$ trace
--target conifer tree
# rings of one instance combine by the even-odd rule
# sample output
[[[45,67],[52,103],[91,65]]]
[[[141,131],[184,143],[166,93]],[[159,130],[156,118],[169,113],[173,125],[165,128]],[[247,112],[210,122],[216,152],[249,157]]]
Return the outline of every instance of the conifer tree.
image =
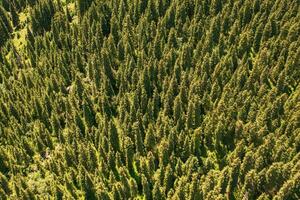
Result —
[[[151,125],[147,130],[146,132],[145,139],[144,143],[147,150],[149,151],[153,150],[156,144],[156,139],[154,133],[153,127]]]
[[[19,22],[19,17],[16,10],[15,5],[11,4],[10,5],[10,9],[9,9],[11,13],[12,21],[12,23],[14,27],[18,26]]]
[[[2,6],[0,4],[0,32],[1,36],[0,41],[0,46],[4,45],[6,41],[10,36],[10,34],[12,31],[12,27],[10,23],[10,21],[8,17],[6,12]]]
[[[76,0],[77,7],[78,11],[80,17],[82,18],[84,14],[88,9],[91,5],[93,1],[94,0]]]
[[[10,33],[11,31],[12,33],[12,27],[10,21],[10,20],[7,13],[3,7],[1,5],[0,7],[0,16],[1,22],[2,22],[4,26],[3,27],[6,31]]]
[[[164,195],[162,193],[161,188],[158,183],[155,183],[155,184],[152,191],[152,196],[154,200],[164,199]]]
[[[119,146],[119,138],[117,128],[116,128],[114,123],[111,120],[109,123],[109,139],[114,150],[114,151],[118,151],[120,147]]]

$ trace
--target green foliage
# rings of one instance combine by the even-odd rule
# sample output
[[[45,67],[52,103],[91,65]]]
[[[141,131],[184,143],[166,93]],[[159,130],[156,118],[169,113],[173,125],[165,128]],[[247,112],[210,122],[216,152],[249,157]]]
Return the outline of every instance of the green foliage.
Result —
[[[91,5],[93,1],[94,0],[76,0],[78,11],[79,16],[82,17],[83,17],[84,14],[88,9]]]
[[[0,199],[173,199],[261,199],[286,199],[291,200],[300,198],[300,154],[299,109],[300,89],[299,85],[300,69],[300,34],[299,1],[244,0],[240,1],[200,0],[57,0],[2,0],[0,8]],[[17,41],[25,39],[27,43],[22,47]]]
[[[0,47],[4,45],[5,43],[10,37],[11,32],[13,31],[10,19],[9,20],[8,14],[0,4],[0,36],[1,34],[0,41]]]
[[[37,35],[41,34],[45,31],[49,31],[51,27],[51,22],[53,17],[55,13],[55,10],[53,1],[49,0],[41,0],[43,1],[39,1],[33,8],[31,12],[31,26],[33,33]]]

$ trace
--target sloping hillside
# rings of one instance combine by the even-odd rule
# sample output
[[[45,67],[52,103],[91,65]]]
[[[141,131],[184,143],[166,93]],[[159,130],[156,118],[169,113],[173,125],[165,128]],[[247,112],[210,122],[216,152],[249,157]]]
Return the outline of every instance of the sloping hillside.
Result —
[[[159,200],[168,199],[185,200],[258,199],[295,200],[300,199],[300,5],[299,0],[118,0],[0,0],[0,199],[147,199]]]

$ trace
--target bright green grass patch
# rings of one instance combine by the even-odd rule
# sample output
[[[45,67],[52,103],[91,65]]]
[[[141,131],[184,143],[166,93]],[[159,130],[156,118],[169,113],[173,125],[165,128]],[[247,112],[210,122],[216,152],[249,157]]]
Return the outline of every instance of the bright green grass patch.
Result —
[[[12,42],[16,48],[18,50],[22,49],[26,43],[26,36],[27,32],[28,20],[29,15],[27,10],[25,8],[24,12],[21,12],[19,13],[20,27],[23,27],[20,29],[16,29],[13,34],[13,37]]]
[[[135,198],[133,199],[135,200],[146,200],[146,197],[143,195],[139,195]]]
[[[68,7],[71,12],[75,12],[75,3],[70,3],[69,2]]]
[[[21,24],[24,23],[26,23],[26,21],[28,17],[28,13],[22,12],[19,14],[19,19]]]
[[[14,45],[17,49],[21,49],[26,43],[26,35],[27,33],[26,28],[25,28],[21,29],[21,30],[14,33],[14,37],[12,41]]]

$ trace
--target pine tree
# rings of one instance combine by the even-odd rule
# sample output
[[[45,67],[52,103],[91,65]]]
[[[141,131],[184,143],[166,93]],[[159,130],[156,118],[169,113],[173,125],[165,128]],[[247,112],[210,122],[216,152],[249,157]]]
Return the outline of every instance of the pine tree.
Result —
[[[10,21],[10,20],[7,13],[3,7],[1,5],[0,7],[0,16],[1,22],[2,22],[4,26],[3,27],[6,31],[10,33],[11,31],[12,33],[12,27]]]
[[[161,189],[158,183],[156,182],[154,185],[152,192],[153,199],[156,200],[160,200],[165,199],[163,194],[162,193]]]
[[[93,1],[94,0],[76,0],[77,7],[78,13],[81,19],[83,17],[85,13],[91,5]]]
[[[3,46],[7,40],[8,38],[9,40],[10,34],[12,31],[12,27],[10,23],[9,19],[7,15],[7,13],[1,5],[0,6],[0,36],[1,34],[0,41],[0,46]]]
[[[142,154],[144,153],[143,136],[141,124],[137,122],[136,121],[133,125],[133,130],[135,141],[136,152],[140,152],[138,153]]]
[[[214,0],[212,1],[211,2],[211,13],[212,15],[216,15],[221,11],[222,7],[222,1],[220,0]]]
[[[93,111],[93,110],[88,103],[89,102],[84,102],[83,105],[83,109],[84,119],[86,123],[87,127],[91,127],[96,125],[95,119],[95,115]]]
[[[195,118],[194,109],[195,111],[194,103],[192,102],[190,102],[188,106],[186,121],[187,130],[188,129],[193,129],[195,126]]]
[[[175,99],[174,103],[173,112],[174,121],[177,122],[178,122],[178,121],[182,115],[183,114],[182,111],[182,103],[180,97],[181,96],[177,96]]]
[[[110,60],[108,54],[108,52],[107,51],[103,49],[101,52],[103,65],[104,74],[106,75],[112,86],[115,84],[115,80],[113,71]]]
[[[3,191],[4,193],[5,191],[5,194],[9,195],[11,193],[11,189],[10,188],[9,183],[6,176],[4,176],[0,171],[0,184]]]
[[[147,150],[149,151],[153,150],[156,144],[156,139],[154,133],[153,127],[151,125],[147,130],[146,132],[145,139],[144,143]]]
[[[151,192],[149,184],[146,177],[143,175],[142,174],[142,179],[143,193],[145,195],[146,199],[151,199]]]
[[[119,138],[118,132],[116,126],[115,128],[115,124],[111,121],[109,123],[109,139],[114,150],[114,151],[118,151],[120,149]]]
[[[12,19],[12,23],[14,27],[18,26],[19,24],[19,17],[16,10],[15,6],[12,4],[10,4],[10,9],[9,9],[11,13]]]
[[[166,170],[164,180],[164,186],[166,191],[169,191],[173,186],[174,181],[173,183],[175,176],[174,178],[173,170],[169,164],[166,168]]]
[[[86,199],[96,199],[94,185],[93,181],[89,175],[88,173],[85,173],[84,182],[85,180],[84,184],[85,196]]]
[[[190,46],[188,45],[184,45],[183,47],[182,54],[181,54],[179,59],[181,60],[179,62],[180,64],[184,70],[189,69],[191,68],[193,63],[192,58],[192,51]]]

